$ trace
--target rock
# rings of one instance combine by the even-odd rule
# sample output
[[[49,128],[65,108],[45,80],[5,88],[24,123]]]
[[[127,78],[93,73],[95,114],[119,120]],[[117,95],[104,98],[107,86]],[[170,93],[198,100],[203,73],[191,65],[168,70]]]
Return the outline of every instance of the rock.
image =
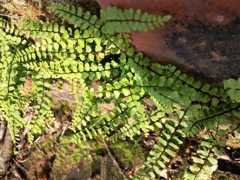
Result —
[[[101,7],[105,8],[108,6],[117,6],[124,9],[131,8],[137,9],[159,15],[172,15],[172,20],[163,27],[146,33],[144,32],[135,32],[131,33],[132,43],[138,51],[142,51],[154,61],[164,64],[173,64],[185,72],[193,73],[195,77],[206,81],[221,82],[223,79],[231,77],[240,77],[240,31],[240,1],[238,0],[223,1],[209,0],[163,0],[159,1],[153,0],[145,1],[147,0],[120,0],[97,0]]]

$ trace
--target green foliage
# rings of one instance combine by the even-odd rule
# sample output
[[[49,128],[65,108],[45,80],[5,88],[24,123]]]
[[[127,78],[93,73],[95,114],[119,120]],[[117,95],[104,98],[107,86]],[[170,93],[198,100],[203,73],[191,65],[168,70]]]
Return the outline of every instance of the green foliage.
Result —
[[[221,146],[220,144],[216,144],[216,142],[217,141],[213,140],[213,137],[209,135],[205,135],[203,138],[203,140],[201,141],[199,149],[196,151],[196,155],[193,158],[193,165],[190,165],[189,168],[190,172],[185,174],[184,177],[184,179],[208,179],[208,178],[213,172],[212,166],[213,168],[215,164],[216,165],[217,165],[217,161],[216,157],[217,155],[221,155],[219,149]]]
[[[227,94],[231,99],[234,103],[235,102],[239,103],[240,101],[240,78],[236,79],[237,80],[230,78],[232,79],[225,80],[224,83],[224,88],[227,89]]]
[[[50,92],[52,86],[51,81],[60,79],[71,84],[71,93],[75,95],[76,107],[71,119],[71,124],[69,128],[71,140],[77,144],[93,139],[104,138],[109,141],[116,142],[130,139],[137,143],[140,137],[144,138],[148,137],[153,133],[157,133],[154,145],[150,151],[147,159],[143,166],[135,175],[134,179],[150,179],[159,178],[160,173],[169,167],[175,158],[179,156],[184,149],[186,139],[190,137],[198,137],[203,130],[207,134],[199,140],[199,148],[193,158],[191,164],[183,164],[186,173],[181,176],[187,179],[196,179],[200,177],[209,177],[212,173],[211,166],[215,165],[217,155],[224,143],[223,137],[239,127],[240,78],[237,80],[231,79],[224,81],[224,86],[204,84],[187,75],[182,73],[173,66],[169,65],[165,66],[155,63],[150,63],[150,59],[146,57],[141,53],[136,53],[131,46],[129,32],[134,31],[147,31],[161,26],[169,20],[171,16],[157,16],[130,9],[125,11],[115,7],[110,7],[105,11],[101,10],[100,18],[82,9],[72,6],[52,3],[48,8],[55,14],[64,20],[64,24],[58,24],[54,22],[44,23],[24,19],[15,24],[0,18],[1,61],[0,65],[1,87],[0,96],[1,120],[6,120],[16,147],[20,141],[19,135],[22,129],[28,129],[28,138],[30,142],[34,142],[34,136],[47,131],[52,122],[56,121],[51,108],[52,96]],[[26,122],[27,111],[31,107],[33,112],[30,123]],[[28,93],[26,93],[25,84],[30,76],[32,84]],[[231,124],[228,129],[220,130],[221,125]],[[232,123],[228,120],[230,116],[237,119]],[[187,158],[181,155],[182,160]]]

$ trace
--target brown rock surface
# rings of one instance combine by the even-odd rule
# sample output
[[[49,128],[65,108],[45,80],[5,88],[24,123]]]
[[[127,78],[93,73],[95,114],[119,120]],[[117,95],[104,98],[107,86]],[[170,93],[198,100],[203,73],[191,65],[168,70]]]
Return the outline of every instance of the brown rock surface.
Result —
[[[172,18],[169,23],[162,28],[145,33],[146,32],[133,32],[132,35],[133,44],[138,51],[142,51],[154,61],[158,61],[165,64],[171,63],[178,66],[178,67],[186,72],[190,71],[198,78],[217,82],[221,81],[225,78],[240,76],[240,1],[238,0],[185,0],[101,0],[97,0],[101,7],[105,8],[111,5],[117,6],[121,8],[132,8],[136,9],[140,8],[144,11],[160,15],[164,15],[171,14]]]

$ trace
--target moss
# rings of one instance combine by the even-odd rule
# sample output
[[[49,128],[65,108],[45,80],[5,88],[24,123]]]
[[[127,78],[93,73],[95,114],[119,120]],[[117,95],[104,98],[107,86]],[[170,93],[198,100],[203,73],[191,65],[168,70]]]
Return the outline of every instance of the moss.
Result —
[[[145,153],[144,155],[143,150],[139,145],[138,147],[134,147],[132,143],[128,142],[117,142],[112,144],[111,143],[111,148],[114,154],[114,155],[124,169],[129,169],[133,168],[133,167],[143,163],[145,159]]]
[[[59,100],[55,99],[52,101],[51,108],[59,113],[61,114],[59,115],[65,115],[69,116],[73,114],[72,113],[74,110],[76,106],[76,103],[74,103],[64,100]]]

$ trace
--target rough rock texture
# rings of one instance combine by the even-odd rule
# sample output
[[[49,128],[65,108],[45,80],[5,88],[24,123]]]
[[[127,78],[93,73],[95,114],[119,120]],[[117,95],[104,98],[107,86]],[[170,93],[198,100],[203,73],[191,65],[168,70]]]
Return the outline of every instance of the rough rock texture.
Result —
[[[136,32],[132,33],[133,44],[137,50],[144,52],[155,61],[158,61],[165,64],[171,63],[178,66],[181,69],[186,72],[192,72],[197,78],[209,81],[219,82],[226,78],[240,76],[240,0],[193,0],[135,0],[97,0],[101,7],[105,8],[111,5],[117,6],[123,8],[132,8],[136,9],[140,8],[144,11],[160,15],[171,14],[172,18],[169,23],[162,28],[152,31],[146,33],[142,32]]]

